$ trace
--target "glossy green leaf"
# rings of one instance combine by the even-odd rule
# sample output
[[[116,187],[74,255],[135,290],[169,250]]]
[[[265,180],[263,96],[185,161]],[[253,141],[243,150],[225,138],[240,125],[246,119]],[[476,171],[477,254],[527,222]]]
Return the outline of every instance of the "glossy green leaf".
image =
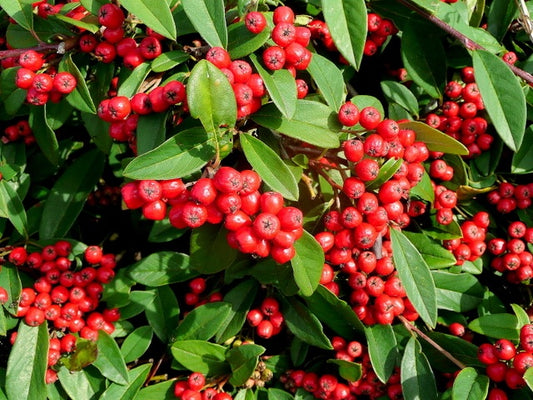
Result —
[[[428,125],[422,122],[414,121],[402,123],[399,125],[403,129],[411,129],[415,131],[417,141],[421,141],[425,143],[430,151],[440,151],[449,154],[468,155],[468,149],[461,143],[450,136],[436,129],[432,128]]]
[[[484,365],[479,360],[477,356],[478,346],[454,335],[433,331],[428,332],[428,336],[440,346],[447,351],[454,355],[454,357],[466,365],[480,367]],[[454,372],[457,370],[457,366],[447,358],[438,350],[430,344],[424,341],[421,342],[425,354],[431,361],[432,366],[436,369],[445,371]]]
[[[270,37],[271,29],[265,29],[261,32],[257,34],[250,32],[246,27],[244,21],[238,21],[240,22],[233,23],[228,26],[228,44],[227,48],[232,60],[236,59],[240,59],[251,54],[265,44]]]
[[[67,53],[61,60],[59,67],[59,71],[61,72],[65,71],[70,73],[76,78],[76,88],[71,93],[66,96],[66,99],[72,106],[81,111],[93,114],[97,112],[96,108],[86,83],[86,77],[82,75],[79,69],[73,61],[71,53]]]
[[[88,133],[94,143],[103,153],[108,154],[110,153],[113,140],[110,136],[108,131],[109,124],[101,119],[97,115],[83,112],[82,111],[81,116]]]
[[[475,332],[494,338],[504,338],[515,341],[519,339],[519,331],[518,320],[515,315],[506,313],[501,313],[497,314],[492,314],[484,315],[470,322],[468,328]]]
[[[523,378],[525,381],[529,389],[533,391],[533,368],[528,368],[525,372],[523,376]]]
[[[420,344],[413,335],[409,340],[405,348],[400,367],[402,389],[404,398],[411,399],[435,400],[438,398],[435,379],[434,375],[428,360],[421,350]]]
[[[312,57],[311,62],[307,69],[315,82],[322,96],[326,102],[333,110],[338,111],[341,106],[345,101],[345,95],[346,89],[342,72],[334,63],[327,58],[315,53]]]
[[[155,293],[152,291],[134,290],[129,293],[128,299],[121,303],[116,305],[120,306],[121,319],[126,320],[143,312],[147,308],[149,304],[153,302],[155,298]]]
[[[64,237],[70,229],[81,211],[88,196],[100,178],[103,170],[104,162],[103,154],[97,150],[90,150],[72,163],[59,179],[57,179],[44,205],[43,213],[39,231],[40,239],[46,239],[56,237]]]
[[[378,175],[375,179],[371,181],[366,184],[367,191],[376,190],[380,188],[384,182],[388,181],[398,170],[401,166],[404,160],[402,159],[389,158],[386,162],[381,165],[379,171]]]
[[[435,282],[436,290],[436,295],[437,305],[439,309],[445,309],[458,312],[465,312],[475,309],[482,301],[484,294],[484,288],[475,276],[466,273],[454,274],[442,271],[432,271],[433,278]]]
[[[296,254],[291,261],[291,265],[293,270],[294,278],[303,296],[311,296],[317,287],[318,287],[324,264],[324,254],[320,245],[312,235],[305,230],[303,234],[294,244]]]
[[[434,191],[432,185],[432,181],[428,173],[425,170],[422,178],[418,184],[411,188],[410,195],[412,197],[419,197],[420,199],[428,201],[432,203],[434,202],[435,196]]]
[[[286,298],[282,298],[282,311],[285,318],[285,322],[289,330],[298,338],[304,342],[323,349],[332,349],[331,343],[326,335],[324,334],[322,325],[316,316],[311,313],[310,310],[294,297],[290,297]]]
[[[219,225],[204,224],[203,226],[194,230],[191,236],[190,247],[190,262],[194,269],[201,273],[210,274],[221,271],[229,267],[237,257],[237,250],[229,247],[226,237],[227,232],[223,226]]]
[[[351,307],[343,300],[336,296],[324,286],[319,285],[312,296],[305,298],[309,310],[323,323],[339,335],[346,338],[352,337],[357,333],[362,334],[364,330],[364,326],[359,319]]]
[[[143,355],[149,347],[151,343],[153,335],[153,330],[150,326],[147,325],[136,328],[132,333],[129,334],[123,342],[120,349],[126,363],[129,363],[134,361]]]
[[[152,71],[159,73],[167,71],[183,63],[189,59],[190,55],[184,51],[178,50],[174,50],[163,53],[152,61],[151,67]]]
[[[123,385],[129,384],[129,377],[127,367],[121,352],[115,340],[103,330],[99,330],[98,333],[97,345],[98,355],[93,364],[102,374],[104,376],[113,382]]]
[[[17,340],[9,353],[9,357],[7,361],[6,382],[6,394],[10,400],[42,400],[46,399],[46,390],[45,375],[47,367],[47,359],[49,340],[47,324],[42,324],[37,327],[31,327],[21,322],[18,328]]]
[[[98,11],[102,5],[107,3],[107,1],[103,0],[80,0],[80,3],[89,11],[93,14],[96,15],[98,14]]]
[[[424,233],[431,237],[435,239],[442,240],[458,238],[462,237],[462,232],[459,224],[455,218],[452,222],[447,225],[443,225],[439,223],[436,219],[436,213],[430,214],[431,226],[425,227],[423,230]]]
[[[120,385],[116,383],[111,384],[100,397],[101,400],[130,400],[136,398],[137,393],[139,392],[145,381],[153,364],[144,364],[128,371],[128,384],[124,385]]]
[[[528,315],[526,311],[521,307],[517,304],[513,303],[512,302],[511,307],[513,311],[517,317],[519,327],[526,325],[530,323],[530,320]]]
[[[203,39],[212,47],[216,46],[226,48],[228,40],[228,36],[225,18],[224,0],[182,0],[183,8],[189,20]]]
[[[445,268],[450,267],[456,264],[455,256],[448,250],[443,247],[441,243],[436,241],[424,234],[405,231],[404,234],[419,250],[422,256],[430,268],[433,269]]]
[[[66,24],[88,31],[94,34],[99,31],[99,25],[93,23],[89,23],[73,18],[67,16],[59,13],[53,15],[49,15],[50,19],[57,20]]]
[[[359,380],[362,376],[362,366],[361,364],[340,359],[331,359],[326,362],[338,365],[339,369],[339,375],[343,378],[350,382],[354,382]]]
[[[70,398],[78,400],[90,400],[98,397],[105,388],[106,379],[102,375],[94,366],[88,366],[80,371],[72,372],[62,366],[58,372],[58,376],[62,387]]]
[[[380,83],[382,91],[389,102],[393,102],[401,106],[406,110],[410,112],[410,114],[418,117],[418,102],[414,94],[404,85],[395,81],[385,80]]]
[[[154,113],[147,115],[139,116],[136,132],[137,143],[137,154],[141,155],[154,149],[165,142],[166,136],[166,127],[167,113],[164,112],[160,113]]]
[[[215,143],[213,137],[209,135],[201,128],[191,128],[180,132],[167,140],[158,147],[139,156],[134,158],[126,167],[123,172],[123,175],[132,179],[154,179],[158,180],[171,179],[186,176],[201,169],[215,154]]]
[[[142,388],[138,395],[136,399],[139,400],[175,400],[174,392],[173,394],[175,382],[174,380],[167,380],[159,383]]]
[[[489,388],[489,378],[485,375],[479,374],[473,367],[468,367],[463,369],[462,369],[455,379],[452,388],[452,395],[454,400],[474,400],[486,398]]]
[[[262,141],[252,136],[244,133],[240,135],[240,142],[246,158],[256,172],[260,175],[263,180],[271,189],[280,193],[287,199],[296,201],[298,198],[298,185],[294,177],[287,166],[283,161],[278,154]]]
[[[254,344],[248,344],[235,347],[229,350],[226,355],[226,359],[230,365],[232,372],[228,382],[234,386],[239,386],[244,385],[249,378],[250,378],[256,367],[258,362],[258,357],[264,353],[266,349],[264,347]]]
[[[8,182],[4,180],[0,180],[0,213],[5,214],[18,232],[24,237],[28,238],[28,220],[24,206],[18,194]]]
[[[386,383],[393,372],[396,364],[399,358],[398,346],[394,332],[391,325],[374,324],[376,325],[365,327],[365,334],[367,341],[368,351],[373,368],[376,374],[381,381]]]
[[[121,96],[125,96],[129,98],[136,94],[138,89],[144,81],[151,70],[151,63],[147,62],[143,62],[135,68],[123,82],[120,82],[118,89],[117,95]]]
[[[433,328],[436,324],[437,312],[436,293],[435,284],[427,264],[417,248],[413,244],[402,232],[395,229],[391,229],[390,234],[393,251],[393,260],[408,297],[424,322]]]
[[[230,371],[230,366],[225,360],[226,348],[220,345],[200,340],[181,340],[173,343],[171,347],[171,351],[173,358],[186,368],[192,371],[196,371],[211,376],[222,375]]]
[[[155,333],[163,343],[167,343],[171,338],[171,334],[178,325],[180,309],[176,296],[170,287],[171,286],[162,286],[151,290],[154,292],[154,301],[148,304],[145,310],[145,314],[151,327],[153,328]]]
[[[262,78],[266,89],[271,99],[283,116],[288,119],[292,119],[296,111],[297,97],[297,89],[295,80],[289,71],[285,69],[283,69],[272,71],[265,69],[256,54],[251,54],[250,57],[256,69]]]
[[[232,305],[227,316],[219,322],[221,325],[215,337],[217,343],[222,343],[239,333],[246,320],[246,316],[256,297],[259,286],[257,282],[253,279],[249,279],[241,282],[224,295],[223,301]]]
[[[166,0],[122,0],[121,5],[138,18],[146,25],[162,35],[172,40],[175,40],[177,33],[176,28],[169,5]]]
[[[33,131],[37,143],[45,156],[52,165],[57,165],[59,160],[59,148],[57,139],[55,133],[49,125],[46,116],[46,105],[32,108],[29,115],[29,123]]]
[[[432,98],[441,98],[446,80],[446,58],[443,46],[440,37],[434,31],[431,26],[423,25],[413,23],[406,26],[402,35],[401,52],[402,60],[409,75],[415,83],[425,90]],[[424,40],[419,39],[424,36]]]
[[[513,20],[517,17],[518,13],[517,3],[513,1],[499,0],[494,0],[490,5],[487,15],[487,30],[499,41],[501,41],[507,32]]]
[[[7,291],[8,297],[8,301],[2,306],[7,310],[13,315],[16,315],[18,306],[16,301],[19,297],[20,293],[22,289],[22,284],[19,275],[17,267],[10,263],[6,263],[2,268],[0,275],[0,287],[2,287]]]
[[[306,100],[298,100],[295,114],[292,119],[287,119],[282,115],[274,104],[268,104],[264,106],[257,112],[252,115],[252,119],[260,125],[282,133],[288,136],[322,148],[335,148],[340,146],[340,142],[337,133],[340,131],[341,127],[336,114],[327,106],[317,102]]]
[[[231,309],[231,304],[223,302],[214,302],[205,304],[197,307],[188,313],[178,326],[173,335],[175,340],[209,340],[216,334],[223,325],[225,319],[229,316]]]
[[[30,0],[0,0],[0,6],[14,21],[23,28],[27,30],[33,30],[33,2]]]
[[[189,256],[185,254],[168,251],[163,251],[150,254],[128,267],[128,273],[129,277],[139,283],[149,286],[154,287],[166,285],[173,283],[186,281],[195,277],[198,274],[190,268]]]
[[[232,127],[236,124],[237,110],[235,96],[230,83],[225,75],[216,67],[208,61],[202,60],[196,64],[192,70],[188,81],[187,90],[187,100],[190,111],[192,117],[199,119],[207,132],[214,133],[218,132],[221,126]],[[199,4],[195,0],[194,4]]]
[[[338,50],[349,63],[357,69],[359,68],[362,58],[367,34],[366,7],[364,0],[322,0],[321,3],[325,21],[327,24],[333,39]]]
[[[533,125],[529,125],[526,129],[524,136],[523,141],[520,147],[517,152],[513,155],[511,169],[512,174],[525,174],[533,172]]]
[[[524,95],[519,82],[506,63],[498,57],[487,51],[482,50],[478,50],[473,53],[473,65],[476,77],[476,81],[487,112],[491,121],[502,140],[511,150],[515,151],[519,149],[523,139],[526,123],[526,103]]]

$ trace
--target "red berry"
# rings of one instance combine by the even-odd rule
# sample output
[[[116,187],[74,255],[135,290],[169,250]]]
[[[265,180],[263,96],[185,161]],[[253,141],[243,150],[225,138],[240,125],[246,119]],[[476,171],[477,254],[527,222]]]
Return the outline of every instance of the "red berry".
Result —
[[[248,13],[245,17],[245,25],[248,30],[253,33],[257,34],[264,30],[267,24],[266,18],[262,12],[253,11]]]

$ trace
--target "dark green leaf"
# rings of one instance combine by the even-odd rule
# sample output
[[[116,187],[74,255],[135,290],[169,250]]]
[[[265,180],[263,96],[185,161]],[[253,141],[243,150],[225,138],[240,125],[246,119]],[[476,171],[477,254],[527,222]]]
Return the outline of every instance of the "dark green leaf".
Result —
[[[244,21],[239,21],[228,26],[228,47],[227,49],[232,59],[240,59],[252,53],[261,47],[270,37],[271,29],[265,29],[257,35],[249,31],[246,27]]]
[[[6,180],[0,180],[0,213],[5,214],[18,232],[24,237],[28,238],[28,222],[26,213],[21,199],[18,194]]]
[[[90,32],[93,33],[97,33],[99,30],[99,25],[92,23],[88,23],[81,20],[69,17],[60,13],[59,13],[48,16],[53,20],[57,20],[66,24],[68,24]]]
[[[336,46],[339,51],[349,63],[357,69],[359,68],[362,58],[367,34],[366,7],[364,0],[354,0],[350,1],[336,0],[321,0],[324,17]]]
[[[434,400],[438,399],[435,379],[429,363],[425,355],[421,351],[420,345],[414,336],[409,339],[404,352],[400,366],[401,376],[401,381],[404,399],[415,399]]]
[[[476,81],[484,103],[487,112],[496,130],[503,141],[511,150],[516,151],[519,149],[523,139],[526,123],[526,103],[524,95],[519,82],[506,63],[498,57],[487,51],[482,50],[478,50],[473,53],[473,64],[476,77]]]
[[[125,301],[125,306],[123,303],[117,305],[120,306],[121,319],[126,320],[143,312],[148,305],[154,301],[155,295],[154,291],[134,290],[129,293],[128,300]],[[111,302],[107,301],[108,305]]]
[[[225,18],[224,0],[182,0],[182,4],[186,14],[192,24],[205,41],[212,47],[216,46],[226,48],[228,40],[228,36]]]
[[[359,110],[361,110],[366,107],[374,107],[379,111],[381,115],[386,115],[382,104],[379,99],[373,96],[365,95],[357,95],[352,97],[350,101],[357,106]]]
[[[154,72],[164,72],[173,68],[181,64],[189,59],[190,55],[180,50],[174,50],[163,53],[152,61],[151,67]]]
[[[450,267],[456,264],[455,256],[450,251],[446,249],[438,242],[422,233],[416,233],[405,231],[404,233],[411,242],[419,249],[422,256],[431,269],[445,268]]]
[[[258,124],[270,129],[278,131],[286,135],[323,148],[334,148],[339,147],[340,143],[337,133],[340,131],[341,127],[336,114],[327,106],[317,102],[306,100],[298,100],[295,114],[292,119],[288,119],[284,118],[274,104],[268,104],[262,107],[259,111],[252,115],[252,119]]]
[[[381,381],[386,383],[393,372],[396,364],[399,358],[398,346],[394,332],[391,325],[374,324],[376,325],[365,327],[365,335],[367,339],[368,351],[373,368],[376,374]]]
[[[479,374],[473,367],[469,367],[462,369],[453,382],[452,395],[454,400],[474,400],[486,398],[489,388],[489,378],[485,375]]]
[[[256,69],[262,78],[267,91],[271,99],[285,118],[292,119],[296,111],[297,95],[297,89],[295,80],[287,69],[283,69],[272,71],[265,69],[255,54],[251,54],[250,57]]]
[[[360,380],[362,376],[362,365],[358,363],[348,361],[340,359],[331,359],[326,362],[338,365],[339,369],[339,375],[343,378],[350,382],[354,382]]]
[[[476,308],[482,301],[484,293],[484,288],[474,276],[466,273],[456,274],[449,273],[442,271],[432,271],[434,282],[435,280],[437,305],[439,309],[445,309],[460,312],[465,312]]]
[[[494,0],[490,5],[487,15],[487,30],[499,41],[501,41],[507,32],[511,23],[518,13],[517,3],[504,0]]]
[[[513,156],[511,168],[511,172],[514,174],[525,174],[533,172],[533,125],[529,125],[526,129],[524,136],[523,141],[519,149]]]
[[[419,197],[420,199],[428,201],[432,203],[434,202],[435,196],[434,191],[432,185],[432,181],[428,174],[425,170],[422,178],[418,184],[411,188],[410,195],[413,197]]]
[[[232,372],[228,382],[234,386],[240,386],[246,383],[246,381],[250,378],[256,367],[258,362],[258,357],[264,353],[266,349],[264,347],[254,344],[248,344],[235,347],[229,350],[226,355],[226,359],[230,365]]]
[[[7,114],[12,115],[16,114],[24,102],[26,98],[26,91],[19,88],[17,88],[11,91],[4,102],[5,110]]]
[[[431,331],[433,332],[428,332],[428,336],[440,346],[450,353],[460,361],[467,365],[479,367],[484,365],[478,360],[477,354],[478,350],[478,346],[456,336],[439,332]],[[424,353],[431,361],[432,367],[448,372],[454,372],[457,370],[457,366],[453,363],[434,347],[426,342],[422,342]]]
[[[37,144],[47,159],[54,165],[58,165],[59,157],[58,142],[54,131],[49,126],[46,116],[46,105],[41,106],[36,106],[31,108],[29,119],[29,123],[33,131]]]
[[[411,129],[415,131],[417,141],[421,141],[425,143],[430,151],[439,151],[450,154],[468,155],[468,149],[461,143],[450,136],[436,129],[432,128],[428,125],[422,122],[414,121],[402,123],[399,125],[403,129]]]
[[[123,82],[120,83],[118,90],[117,95],[122,96],[131,97],[136,94],[139,88],[144,81],[146,77],[151,70],[151,64],[148,62],[144,62],[136,67]]]
[[[154,149],[162,144],[166,138],[166,127],[167,113],[163,112],[161,113],[154,113],[147,115],[140,116],[138,122],[136,131],[137,145],[137,151],[138,155],[144,154]]]
[[[436,324],[437,312],[436,295],[436,291],[434,282],[428,266],[424,259],[418,250],[413,244],[402,232],[395,229],[391,229],[390,234],[393,251],[393,260],[408,297],[424,322],[433,328]]]
[[[192,128],[180,132],[175,135],[156,148],[136,158],[125,167],[123,175],[132,179],[155,179],[159,180],[170,179],[186,176],[197,171],[205,165],[215,154],[215,145],[213,137],[208,135],[202,128]]]
[[[71,53],[67,53],[61,60],[59,67],[60,72],[66,71],[72,74],[76,80],[76,89],[66,96],[66,100],[75,108],[81,111],[93,114],[96,114],[97,111],[94,103],[85,81],[86,80],[72,59]]]
[[[31,327],[21,322],[18,328],[17,340],[11,349],[7,362],[6,383],[6,394],[10,400],[42,400],[46,399],[46,389],[45,376],[47,365],[49,340],[47,324],[42,324],[37,327]]]
[[[150,345],[152,340],[153,334],[153,330],[150,326],[146,325],[147,326],[141,326],[137,328],[131,333],[128,335],[122,344],[120,349],[126,363],[133,362],[144,354]]]
[[[4,303],[4,307],[14,316],[17,312],[18,305],[17,301],[20,295],[22,288],[22,284],[19,275],[17,266],[16,268],[12,263],[7,263],[2,266],[2,269],[0,275],[0,287],[2,287],[7,291],[8,297],[8,301]]]
[[[530,323],[529,317],[526,311],[521,307],[517,304],[512,303],[511,306],[513,310],[513,311],[517,317],[519,327],[526,325]]]
[[[102,153],[97,150],[91,150],[84,154],[71,165],[55,183],[44,205],[43,214],[39,230],[40,239],[46,239],[56,237],[64,237],[72,226],[81,211],[89,193],[91,192],[101,176],[104,164],[104,158]]]
[[[92,14],[97,15],[99,10],[101,6],[107,3],[107,1],[103,0],[80,0],[80,2],[86,9],[92,13]]]
[[[299,193],[297,182],[287,166],[283,161],[278,154],[262,141],[250,135],[242,133],[239,137],[241,145],[247,160],[256,172],[260,175],[263,180],[271,189],[280,193],[287,199],[297,201]]]
[[[171,347],[171,352],[173,356],[181,365],[190,370],[200,372],[207,375],[212,376],[222,375],[229,372],[230,367],[225,360],[226,347],[200,340],[181,340],[173,343]]]
[[[431,227],[427,227],[422,231],[429,236],[435,239],[441,240],[458,238],[462,237],[462,232],[459,223],[455,219],[447,225],[443,225],[439,223],[436,218],[436,213],[430,214],[430,219],[432,223]]]
[[[127,400],[134,399],[144,383],[150,371],[152,364],[144,364],[128,371],[128,385],[120,385],[116,383],[112,383],[101,396],[100,399],[105,400]]]
[[[165,243],[179,238],[184,235],[187,231],[187,229],[178,229],[172,225],[168,219],[163,219],[165,220],[154,221],[148,237],[148,241],[152,243]]]
[[[81,115],[83,121],[86,129],[91,138],[94,143],[103,153],[108,154],[110,153],[113,140],[109,134],[109,123],[104,121],[95,114],[86,113],[82,112]]]
[[[214,133],[218,132],[221,126],[232,127],[236,124],[237,110],[235,96],[230,83],[225,75],[209,61],[202,60],[196,64],[192,70],[188,81],[187,90],[187,100],[190,111],[192,117],[199,119],[207,132]],[[191,3],[199,4],[196,0]]]
[[[272,259],[267,259],[256,264],[251,267],[245,264],[243,265],[246,269],[244,276],[249,275],[253,276],[256,279],[262,284],[266,285],[271,284],[277,287],[287,296],[293,295],[297,294],[299,289],[294,280],[292,269],[287,264],[278,264]]]
[[[98,355],[93,364],[102,374],[104,376],[110,380],[119,384],[124,385],[128,384],[129,380],[128,371],[123,357],[117,344],[113,338],[103,330],[99,330],[97,343]]]
[[[98,354],[97,345],[94,341],[86,340],[80,338],[76,342],[76,347],[74,352],[67,357],[61,359],[61,362],[70,372],[79,371],[91,364],[96,360]]]
[[[173,391],[173,388],[175,384],[175,380],[168,380],[163,382],[152,385],[142,388],[137,397],[138,400],[174,400],[175,398]]]
[[[23,28],[29,31],[33,29],[33,8],[31,0],[0,0],[0,7],[19,25]]]
[[[327,103],[333,110],[338,111],[345,100],[345,95],[346,89],[343,76],[341,70],[332,62],[328,59],[318,54],[313,54],[312,60],[308,67],[308,70],[319,89],[320,93]]]
[[[58,372],[59,380],[64,390],[72,399],[81,400],[91,400],[99,397],[99,395],[105,388],[106,379],[102,375],[95,367],[90,366],[80,371],[72,372],[63,367]]]
[[[205,304],[197,307],[188,313],[178,326],[173,335],[175,340],[210,340],[223,326],[224,320],[229,316],[231,309],[231,304],[223,302],[214,302]]]
[[[367,191],[375,190],[380,188],[384,182],[388,181],[398,170],[401,166],[404,160],[400,158],[399,159],[391,158],[381,165],[378,175],[375,179],[371,181],[366,184]]]
[[[515,315],[506,313],[501,313],[497,314],[490,314],[482,316],[470,322],[468,328],[475,332],[494,338],[504,338],[515,341],[519,339],[519,333],[518,320]]]
[[[288,329],[297,337],[304,342],[323,349],[332,349],[332,347],[328,337],[324,334],[322,325],[316,316],[311,313],[300,301],[293,297],[286,298],[282,298],[282,310]]]
[[[402,107],[406,110],[410,112],[410,114],[418,117],[418,102],[414,94],[404,85],[400,83],[393,81],[385,80],[387,81],[381,81],[381,88],[384,94],[388,101],[396,103]]]
[[[303,296],[311,296],[318,286],[324,265],[324,254],[320,245],[313,236],[306,231],[303,234],[294,244],[296,254],[291,261],[291,265],[293,270],[295,280]]]
[[[154,301],[147,306],[145,310],[145,314],[148,320],[149,324],[154,330],[159,339],[164,343],[169,342],[171,334],[178,324],[180,310],[178,302],[174,293],[169,286],[162,286],[151,290],[155,296]]]
[[[154,287],[166,285],[173,283],[186,281],[195,277],[198,274],[190,268],[189,256],[185,254],[168,251],[164,251],[151,254],[128,267],[128,273],[129,277],[139,283],[149,286]]]
[[[237,250],[229,247],[226,237],[227,231],[220,225],[205,224],[201,227],[194,230],[191,236],[190,249],[190,260],[191,264],[198,272],[206,274],[212,274],[223,270],[227,268],[233,263],[237,256]]]
[[[268,400],[294,400],[294,398],[291,394],[284,390],[276,388],[269,388],[268,391]]]
[[[121,5],[155,31],[172,40],[175,40],[177,34],[175,25],[168,2],[165,0],[122,0]]]

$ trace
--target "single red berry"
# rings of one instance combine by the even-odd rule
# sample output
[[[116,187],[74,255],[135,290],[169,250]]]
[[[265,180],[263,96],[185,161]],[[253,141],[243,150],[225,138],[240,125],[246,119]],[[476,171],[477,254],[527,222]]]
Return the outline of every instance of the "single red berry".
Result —
[[[356,125],[359,121],[360,115],[358,107],[354,104],[349,101],[343,104],[340,108],[338,113],[338,117],[339,121],[342,125],[350,127]]]
[[[271,46],[264,50],[262,56],[263,61],[267,69],[272,70],[277,70],[282,69],[285,64],[286,58],[285,52],[282,47],[276,46]]]
[[[98,22],[102,25],[108,28],[117,28],[121,26],[124,20],[124,14],[119,6],[115,4],[111,3],[107,3],[100,7],[98,14]]]
[[[370,130],[375,129],[378,125],[382,118],[380,112],[375,108],[371,106],[367,106],[362,109],[360,113],[359,120],[360,123],[365,129]]]
[[[101,261],[103,253],[102,248],[98,246],[93,245],[87,247],[84,253],[84,257],[86,261],[90,264],[97,264]]]
[[[245,25],[247,29],[251,32],[255,34],[262,32],[265,28],[267,24],[266,18],[262,12],[253,11],[246,14],[245,19]]]

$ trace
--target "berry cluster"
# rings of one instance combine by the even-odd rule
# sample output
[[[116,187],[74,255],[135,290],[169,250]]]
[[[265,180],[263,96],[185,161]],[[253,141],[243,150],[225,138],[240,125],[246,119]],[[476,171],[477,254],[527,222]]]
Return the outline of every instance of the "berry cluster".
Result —
[[[465,261],[469,261],[473,262],[483,255],[487,247],[485,240],[487,230],[490,223],[489,214],[483,211],[480,211],[473,216],[472,219],[464,221],[461,225],[462,238],[451,239],[443,241],[444,247],[451,251],[454,255],[456,259],[456,265],[462,265]]]
[[[0,140],[5,144],[21,140],[27,145],[35,144],[35,138],[32,130],[27,120],[21,120],[16,123],[12,125],[10,125],[4,129],[4,134]]]
[[[99,184],[97,188],[92,192],[89,195],[87,199],[87,204],[90,206],[99,206],[103,207],[114,206],[119,206],[121,201],[121,192],[120,187],[107,184]]]
[[[197,307],[207,303],[213,302],[222,301],[223,297],[221,293],[217,291],[210,294],[202,297],[205,293],[206,289],[206,282],[205,278],[201,277],[197,277],[188,282],[188,286],[189,290],[185,293],[184,298],[185,303],[189,306]]]
[[[174,395],[181,400],[233,400],[232,396],[226,392],[220,392],[212,387],[206,387],[206,378],[202,373],[194,372],[186,378],[188,380],[178,380],[174,386]]]
[[[207,222],[213,224],[223,223],[228,232],[227,239],[230,246],[244,253],[260,257],[272,256],[275,261],[282,264],[291,260],[295,256],[294,242],[303,234],[303,214],[298,208],[284,205],[283,196],[277,192],[260,193],[261,178],[255,171],[249,170],[238,171],[231,167],[223,166],[211,177],[203,177],[187,188],[180,178],[164,181],[144,180],[127,183],[122,189],[122,195],[127,208],[132,209],[142,208],[143,215],[148,219],[161,220],[167,216],[167,204],[171,206],[168,215],[170,223],[178,229],[197,228]]]
[[[484,110],[484,105],[478,88],[474,78],[474,72],[472,67],[466,67],[461,70],[462,82],[457,80],[450,81],[445,88],[444,93],[448,98],[436,112],[428,114],[425,119],[429,125],[442,131],[461,142],[467,147],[469,154],[464,158],[473,158],[478,156],[484,151],[489,150],[494,139],[492,135],[487,132],[488,125],[487,120],[479,113]]]
[[[9,254],[8,261],[18,267],[39,274],[33,286],[23,288],[18,299],[8,299],[8,292],[0,286],[0,300],[3,304],[10,300],[17,303],[16,317],[24,318],[24,322],[30,326],[38,326],[49,320],[52,331],[48,356],[48,368],[53,367],[62,355],[72,352],[76,345],[76,334],[85,339],[96,340],[101,329],[110,334],[115,330],[113,323],[121,317],[117,308],[97,311],[104,284],[110,283],[115,274],[114,269],[116,264],[114,254],[104,254],[99,246],[90,246],[85,249],[84,258],[89,265],[76,271],[74,262],[68,258],[71,254],[72,248],[70,242],[61,240],[52,245],[45,246],[42,250],[28,253],[24,247],[14,247]],[[48,382],[54,382],[58,375],[51,368],[47,375]],[[16,332],[13,333],[12,342],[16,339]]]
[[[444,186],[435,184],[432,181],[432,185],[434,189],[435,199],[433,206],[436,210],[436,219],[439,224],[444,225],[449,225],[453,220],[454,215],[453,210],[457,203],[457,194],[455,191],[451,190]]]
[[[507,214],[517,209],[525,209],[531,206],[533,197],[533,183],[515,185],[508,182],[503,182],[499,184],[498,188],[492,191],[487,194],[487,199],[490,204],[496,207],[497,211],[503,214]]]
[[[48,0],[41,0],[32,3],[33,7],[37,9],[37,15],[42,18],[46,19],[51,15],[57,14],[61,12],[66,3],[60,3],[52,4],[48,3]],[[90,14],[79,2],[78,5],[65,13],[65,17],[66,16],[73,19],[80,20]]]
[[[247,320],[250,326],[254,327],[258,336],[264,339],[268,339],[280,332],[283,326],[284,318],[280,310],[278,301],[272,297],[266,297],[262,302],[259,307],[250,310],[247,315]]]
[[[519,283],[533,278],[533,256],[531,252],[527,251],[527,244],[533,244],[533,227],[527,227],[526,224],[520,221],[514,221],[508,227],[507,232],[509,237],[507,240],[502,238],[494,238],[489,241],[487,246],[489,253],[496,257],[491,260],[491,266],[497,271],[505,274],[506,279],[512,283]]]

